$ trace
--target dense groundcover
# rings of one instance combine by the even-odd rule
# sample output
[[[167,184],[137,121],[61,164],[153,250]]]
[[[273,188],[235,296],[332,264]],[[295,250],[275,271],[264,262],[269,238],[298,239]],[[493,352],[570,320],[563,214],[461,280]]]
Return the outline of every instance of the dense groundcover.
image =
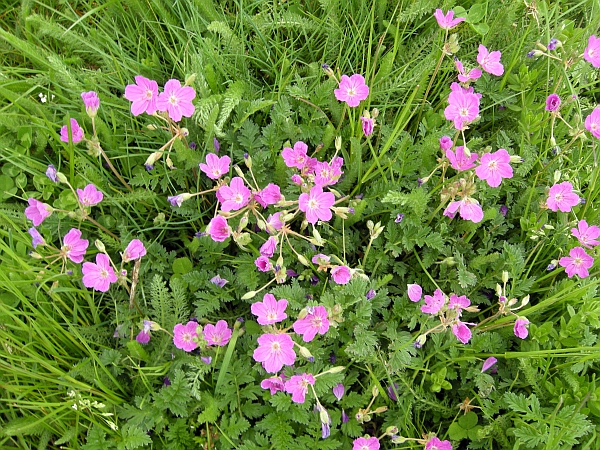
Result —
[[[163,449],[518,449],[599,448],[600,386],[596,386],[600,348],[596,339],[600,320],[597,257],[600,235],[598,144],[600,140],[598,3],[593,1],[534,1],[290,0],[282,2],[237,0],[7,1],[0,15],[0,440],[2,448]]]

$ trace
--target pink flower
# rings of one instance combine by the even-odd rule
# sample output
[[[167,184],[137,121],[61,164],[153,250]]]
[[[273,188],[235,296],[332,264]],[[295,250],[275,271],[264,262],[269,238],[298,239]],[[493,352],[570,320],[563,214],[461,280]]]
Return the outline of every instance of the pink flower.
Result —
[[[577,194],[573,193],[573,185],[567,181],[553,185],[550,189],[549,194],[546,204],[549,209],[555,212],[559,210],[563,212],[569,212],[575,206],[579,204],[580,200]]]
[[[229,341],[232,335],[232,330],[228,326],[226,320],[219,320],[215,325],[209,324],[205,325],[203,329],[203,333],[204,339],[208,342],[207,346],[225,346]]]
[[[476,175],[482,180],[486,180],[489,186],[498,188],[503,178],[512,178],[513,174],[512,168],[510,165],[510,156],[505,149],[500,149],[493,153],[486,153],[481,157],[480,164],[476,169]]]
[[[234,177],[231,181],[229,186],[225,185],[218,189],[217,193],[222,203],[221,210],[227,212],[234,210],[238,210],[245,206],[249,203],[251,192],[245,185],[243,179],[240,177]]]
[[[584,59],[592,64],[596,68],[600,67],[600,38],[598,38],[594,35],[591,35],[588,40],[588,44],[584,51]]]
[[[585,278],[589,276],[588,269],[593,266],[594,260],[590,255],[588,255],[582,247],[576,247],[570,250],[570,257],[562,257],[559,261],[559,266],[565,267],[565,271],[570,279],[575,274],[581,278]]]
[[[295,167],[299,169],[303,168],[307,162],[309,158],[307,155],[308,147],[304,142],[299,141],[294,144],[294,148],[285,147],[282,152],[282,156],[287,167]]]
[[[258,193],[254,195],[254,199],[265,209],[268,205],[273,205],[278,203],[282,198],[279,186],[270,182],[267,186]]]
[[[142,76],[136,76],[135,79],[136,84],[131,84],[125,87],[125,98],[132,102],[131,107],[131,112],[135,117],[145,112],[150,115],[154,114],[157,110],[156,102],[158,95],[158,85],[156,81],[148,79]]]
[[[436,289],[433,296],[424,295],[425,305],[421,306],[421,312],[434,315],[438,313],[444,305],[446,300],[444,293],[440,289]]]
[[[471,331],[466,324],[458,320],[452,327],[452,332],[460,342],[464,344],[468,343],[472,335]]]
[[[360,119],[362,123],[362,128],[363,132],[366,137],[370,136],[373,132],[374,128],[374,119],[361,116]]]
[[[481,371],[482,373],[486,371],[490,368],[497,363],[497,359],[494,357],[488,357],[483,363]]]
[[[547,97],[546,104],[546,110],[551,112],[556,111],[558,110],[561,103],[560,97],[556,94],[551,94]]]
[[[416,284],[408,284],[407,287],[408,295],[409,299],[413,302],[417,302],[421,300],[422,294],[422,288],[420,285]]]
[[[454,18],[454,12],[450,9],[445,16],[441,9],[436,9],[434,15],[440,27],[444,29],[448,30],[453,28],[466,19],[464,18]]]
[[[600,228],[596,226],[589,226],[585,220],[579,220],[577,228],[572,228],[571,231],[574,237],[576,237],[579,241],[584,247],[591,248],[594,246],[600,245],[600,242],[596,240],[600,235]]]
[[[89,243],[88,240],[81,239],[82,234],[80,230],[73,228],[63,237],[63,245],[61,249],[62,254],[76,263],[81,263],[86,252]]]
[[[468,157],[464,150],[464,146],[457,146],[455,153],[451,149],[446,150],[446,155],[450,162],[453,168],[458,171],[462,171],[470,169],[476,166],[474,163],[478,158],[478,154],[472,153]]]
[[[447,136],[443,136],[439,141],[440,147],[443,152],[452,148],[454,144],[451,138]]]
[[[304,182],[301,176],[297,174],[293,174],[295,175],[292,175],[291,180],[293,183],[299,186],[301,186]]]
[[[28,230],[28,231],[32,238],[32,245],[34,249],[39,245],[44,244],[45,244],[45,240],[44,239],[38,231],[33,227]]]
[[[292,394],[292,401],[298,403],[304,403],[306,394],[308,390],[308,385],[315,385],[315,379],[313,375],[305,373],[301,375],[295,375],[285,382],[285,391]]]
[[[278,241],[277,237],[273,236],[271,236],[259,249],[261,256],[264,256],[269,258],[272,257],[277,247]]]
[[[103,200],[103,193],[97,190],[96,186],[92,184],[88,184],[83,190],[77,188],[77,193],[80,201],[83,206],[93,206],[99,203]]]
[[[477,94],[470,92],[468,92],[461,88],[459,88],[450,92],[448,99],[449,105],[445,108],[444,113],[447,120],[452,120],[456,129],[461,131],[465,128],[467,123],[474,121],[478,117],[479,111],[479,98]]]
[[[84,137],[84,133],[83,129],[79,125],[75,118],[70,118],[71,135],[73,144],[80,142]],[[61,141],[68,143],[69,141],[69,131],[67,125],[61,127],[60,134],[61,132]]]
[[[452,446],[450,442],[446,440],[442,441],[438,438],[437,437],[433,437],[426,443],[425,450],[452,450]]]
[[[593,136],[600,139],[600,107],[596,107],[591,114],[586,117],[585,122],[585,128],[590,131]],[[599,52],[599,61],[600,59],[600,50]],[[600,38],[597,40],[600,41]]]
[[[380,446],[379,440],[375,437],[369,437],[367,438],[363,437],[359,437],[353,441],[353,450],[379,450]]]
[[[482,73],[481,70],[475,68],[470,70],[468,73],[465,73],[464,67],[461,61],[460,61],[455,57],[454,59],[457,69],[459,72],[458,78],[460,82],[466,83],[471,80],[475,80],[481,77]]]
[[[294,343],[289,335],[285,334],[262,334],[257,340],[259,347],[253,352],[253,358],[257,361],[263,363],[263,366],[268,373],[276,373],[280,371],[284,365],[291,365],[295,362],[296,355],[293,349]]]
[[[226,240],[230,235],[230,228],[225,218],[221,216],[215,216],[209,223],[206,231],[214,241],[218,242],[222,242]]]
[[[493,51],[489,53],[486,47],[480,44],[479,47],[479,52],[477,58],[477,62],[482,66],[483,70],[493,75],[500,76],[504,73],[504,66],[500,63],[501,53],[500,51]]]
[[[343,164],[343,158],[337,156],[331,163],[325,162],[317,162],[314,168],[315,177],[314,182],[316,186],[325,187],[323,186],[332,185],[337,183],[342,174],[341,168]]]
[[[457,312],[460,317],[460,312],[470,306],[471,302],[466,296],[457,296],[456,294],[452,294],[449,298],[448,307],[449,309],[453,309],[457,311]]]
[[[269,272],[272,268],[272,264],[269,259],[265,256],[260,256],[255,260],[255,264],[259,271],[264,272]]]
[[[263,380],[260,385],[262,389],[269,389],[272,396],[279,391],[285,391],[285,385],[282,377],[278,376],[274,376]]]
[[[25,210],[25,214],[28,219],[32,221],[34,226],[38,226],[48,217],[52,214],[53,208],[49,205],[41,202],[33,198],[28,199],[29,206]]]
[[[443,215],[453,218],[457,211],[459,211],[460,217],[465,220],[469,220],[475,223],[479,223],[483,218],[483,211],[477,200],[470,197],[466,197],[461,200],[451,202],[444,211]]]
[[[223,175],[229,172],[230,157],[226,155],[220,158],[216,154],[212,153],[208,153],[206,157],[206,164],[202,163],[199,164],[199,168],[210,178],[214,180],[219,179]]]
[[[194,321],[189,321],[186,325],[180,324],[175,325],[173,332],[174,336],[173,341],[176,348],[181,349],[187,352],[190,352],[196,349],[198,345],[198,335],[197,333],[198,323]]]
[[[340,284],[346,284],[350,281],[351,277],[351,273],[350,269],[346,266],[334,266],[331,270],[331,276],[335,283]]]
[[[123,262],[127,262],[138,259],[146,255],[146,250],[143,243],[137,239],[133,239],[128,245],[125,250],[122,257]]]
[[[530,323],[528,319],[523,317],[519,317],[515,322],[514,327],[514,332],[515,336],[521,339],[525,339],[528,335],[528,330],[527,325]]]
[[[344,394],[345,390],[345,388],[343,384],[339,383],[331,389],[336,398],[340,401]]]
[[[110,264],[110,260],[108,256],[103,253],[96,254],[96,263],[84,262],[82,268],[83,277],[82,280],[84,285],[88,288],[92,288],[97,291],[104,292],[108,291],[110,284],[117,281],[117,277],[113,269]]]
[[[365,84],[365,80],[363,76],[359,74],[355,74],[350,77],[342,75],[339,85],[339,88],[334,90],[335,97],[339,101],[346,102],[351,107],[357,107],[361,101],[366,99],[369,94],[369,87]]]
[[[277,300],[272,294],[267,293],[263,297],[263,301],[254,303],[251,306],[251,312],[258,317],[257,322],[261,325],[268,325],[280,322],[287,318],[287,314],[285,313],[288,303],[286,299]]]
[[[275,232],[272,230],[279,230],[281,229],[283,225],[279,218],[280,218],[281,212],[277,212],[273,214],[268,216],[266,223],[267,227],[267,232],[271,233]]]
[[[165,85],[164,90],[158,97],[156,101],[156,106],[159,111],[167,111],[170,118],[176,122],[181,120],[182,116],[191,117],[195,109],[192,102],[196,95],[195,90],[189,86],[181,86],[181,83],[175,79],[170,79]]]
[[[293,328],[296,333],[303,335],[303,342],[309,342],[313,340],[317,333],[324,335],[328,330],[330,325],[325,307],[321,306],[312,307],[312,312],[308,314],[303,318],[298,320],[293,324]]]
[[[143,320],[143,325],[141,330],[136,337],[136,341],[143,345],[147,344],[150,340],[151,336],[150,331],[155,327],[159,327],[155,329],[161,328],[154,322],[147,320]]]
[[[330,207],[334,205],[335,201],[334,195],[330,192],[323,192],[323,188],[316,186],[311,189],[309,194],[303,192],[299,197],[299,208],[301,211],[306,213],[306,218],[308,222],[314,225],[319,220],[328,221],[332,218],[332,214]]]
[[[86,112],[90,118],[94,118],[96,115],[99,108],[100,102],[99,98],[96,92],[92,91],[87,92],[80,93],[82,98],[86,109]]]

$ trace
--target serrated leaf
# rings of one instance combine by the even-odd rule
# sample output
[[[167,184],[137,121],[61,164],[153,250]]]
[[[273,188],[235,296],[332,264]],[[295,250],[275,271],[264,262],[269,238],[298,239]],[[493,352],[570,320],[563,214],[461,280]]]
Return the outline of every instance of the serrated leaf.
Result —
[[[177,370],[171,382],[171,386],[165,386],[158,391],[154,396],[154,405],[158,408],[164,410],[168,409],[170,411],[175,415],[181,417],[186,417],[188,414],[187,409],[187,405],[190,400],[189,392],[189,388],[185,377],[185,373],[181,370]]]

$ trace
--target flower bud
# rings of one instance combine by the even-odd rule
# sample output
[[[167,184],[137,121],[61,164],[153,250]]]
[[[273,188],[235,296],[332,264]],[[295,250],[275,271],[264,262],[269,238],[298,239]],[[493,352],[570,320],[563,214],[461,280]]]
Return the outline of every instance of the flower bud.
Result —
[[[160,152],[155,152],[150,155],[147,159],[145,163],[145,166],[154,166],[157,160],[161,158],[163,152],[162,151]]]
[[[335,147],[338,152],[341,150],[342,143],[342,139],[341,136],[337,136],[335,139]]]
[[[301,346],[299,346],[299,352],[301,356],[307,359],[311,357],[312,357],[312,355],[309,350],[305,347]]]
[[[502,279],[503,283],[507,283],[509,279],[509,275],[508,271],[503,271],[502,274]]]
[[[234,169],[239,177],[244,178],[244,175],[242,171],[238,165],[236,165],[235,164]]]
[[[496,284],[496,293],[498,297],[501,297],[503,293],[503,290],[500,284]]]
[[[195,73],[193,74],[192,74],[185,79],[184,86],[191,86],[194,82],[197,76],[197,74]]]
[[[95,246],[100,252],[105,253],[106,251],[105,246],[98,238],[94,243]]]
[[[511,155],[510,158],[510,163],[513,164],[518,163],[522,163],[524,160],[521,156],[517,155]]]
[[[398,427],[396,426],[390,426],[386,428],[385,434],[388,435],[392,435],[398,433]]]
[[[258,293],[255,291],[250,291],[242,296],[241,299],[244,300],[252,299]]]
[[[159,128],[155,125],[153,124],[149,124],[145,127],[148,129],[153,131],[158,129]]]
[[[302,255],[298,254],[297,256],[300,263],[305,266],[309,266],[310,265],[308,260],[307,259],[307,258]]]
[[[245,153],[244,156],[244,160],[245,164],[248,169],[252,169],[252,160],[251,156],[247,153]]]
[[[561,175],[561,171],[558,170],[554,172],[554,184],[557,184],[560,180],[562,173]]]
[[[33,251],[29,253],[30,256],[35,259],[42,259],[42,256],[36,252],[33,252]]]
[[[68,182],[67,178],[63,173],[59,172],[57,172],[56,175],[57,180],[61,183],[66,183]]]
[[[388,410],[388,407],[386,406],[382,406],[377,408],[371,413],[376,414],[382,413]]]
[[[526,306],[529,302],[530,298],[530,295],[527,295],[522,299],[521,306],[522,307]]]
[[[378,386],[373,386],[372,389],[372,393],[373,397],[377,397],[379,394],[379,390]]]

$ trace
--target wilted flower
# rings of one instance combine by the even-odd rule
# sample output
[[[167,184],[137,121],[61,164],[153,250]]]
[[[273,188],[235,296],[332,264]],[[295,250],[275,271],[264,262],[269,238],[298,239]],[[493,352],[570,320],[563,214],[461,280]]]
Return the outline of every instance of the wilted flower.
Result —
[[[497,359],[494,357],[488,357],[484,362],[482,366],[481,372],[483,373],[484,372],[491,368],[491,367],[497,363]]]

